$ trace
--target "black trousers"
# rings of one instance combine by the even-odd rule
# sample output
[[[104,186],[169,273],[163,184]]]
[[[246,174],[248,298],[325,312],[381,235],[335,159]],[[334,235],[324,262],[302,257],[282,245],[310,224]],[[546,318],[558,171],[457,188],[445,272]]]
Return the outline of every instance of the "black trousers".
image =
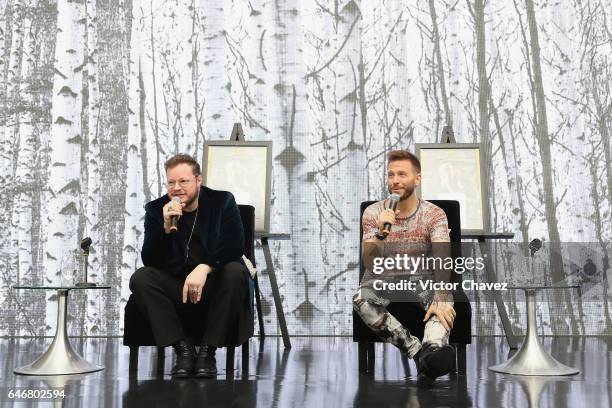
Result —
[[[160,346],[170,345],[188,336],[195,337],[192,333],[202,333],[201,339],[194,337],[194,341],[219,347],[231,345],[237,347],[253,335],[253,318],[248,299],[248,272],[241,263],[232,262],[208,274],[200,302],[196,304],[190,303],[182,303],[182,290],[186,276],[177,276],[152,267],[141,267],[131,276],[129,286],[142,313],[148,321],[152,329],[156,344]]]

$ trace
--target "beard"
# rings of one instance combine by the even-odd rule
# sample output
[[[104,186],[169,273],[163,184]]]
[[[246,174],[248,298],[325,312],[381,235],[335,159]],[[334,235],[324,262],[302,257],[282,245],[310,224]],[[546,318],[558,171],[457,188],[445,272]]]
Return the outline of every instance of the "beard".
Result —
[[[186,202],[185,203],[185,207],[190,207],[188,206],[192,205],[198,198],[199,189],[193,196],[189,196]]]
[[[415,186],[413,184],[412,186],[408,186],[404,188],[404,192],[400,197],[400,201],[404,201],[409,198],[413,194],[415,190]],[[389,188],[389,193],[392,194],[392,190],[390,189]]]

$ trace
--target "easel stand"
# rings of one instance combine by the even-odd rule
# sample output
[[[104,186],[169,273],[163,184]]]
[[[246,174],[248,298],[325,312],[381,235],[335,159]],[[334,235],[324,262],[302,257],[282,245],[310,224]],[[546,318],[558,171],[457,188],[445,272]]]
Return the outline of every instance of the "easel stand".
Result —
[[[266,269],[269,276],[276,313],[282,336],[285,349],[290,349],[291,345],[284,313],[281,302],[279,290],[268,241],[271,240],[289,240],[291,235],[280,233],[271,233],[255,232],[255,239],[259,239],[262,245],[266,264]],[[236,122],[234,125],[230,135],[230,142],[242,142],[238,144],[252,144],[256,142],[245,142],[245,135],[241,123]],[[257,279],[255,279],[255,284],[256,306],[258,315],[260,335],[261,340],[265,338],[265,334],[261,309],[261,298]],[[271,142],[259,142],[268,148],[268,162],[266,187],[267,193],[266,192],[267,209],[270,204],[270,192],[271,156],[272,146]],[[266,229],[268,226],[268,220],[265,221]]]
[[[272,293],[277,317],[280,328],[283,341],[285,348],[290,349],[291,345],[286,322],[279,291],[278,285],[268,241],[271,240],[290,240],[290,234],[255,233],[255,238],[260,240],[261,242],[266,264],[266,269],[269,276]],[[260,337],[265,339],[265,333],[260,319]],[[258,290],[257,301],[258,305],[260,304],[259,296],[259,292]],[[259,305],[258,308],[258,313],[262,312]]]

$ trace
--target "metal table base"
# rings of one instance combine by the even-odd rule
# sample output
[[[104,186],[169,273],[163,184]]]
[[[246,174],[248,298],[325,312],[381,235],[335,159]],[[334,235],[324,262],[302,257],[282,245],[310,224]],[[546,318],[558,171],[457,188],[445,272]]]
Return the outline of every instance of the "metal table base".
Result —
[[[67,311],[68,289],[57,289],[58,303],[58,307],[57,326],[55,336],[52,343],[42,356],[32,363],[18,368],[14,369],[15,374],[44,376],[49,375],[66,375],[87,373],[99,371],[104,369],[104,367],[90,363],[74,351],[69,341],[67,334]]]
[[[525,288],[527,312],[527,334],[519,350],[506,362],[502,364],[489,367],[490,370],[501,373],[518,375],[533,376],[548,376],[571,375],[578,374],[580,370],[564,365],[551,356],[543,347],[538,336],[537,331],[535,304],[536,288]]]

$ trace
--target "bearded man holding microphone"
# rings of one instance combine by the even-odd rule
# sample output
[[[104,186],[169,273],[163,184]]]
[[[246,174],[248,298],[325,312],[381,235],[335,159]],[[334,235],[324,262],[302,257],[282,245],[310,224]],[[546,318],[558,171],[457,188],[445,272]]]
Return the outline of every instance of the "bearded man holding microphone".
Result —
[[[353,308],[367,326],[383,340],[396,346],[402,354],[416,361],[419,383],[431,385],[436,378],[450,372],[453,367],[455,355],[454,350],[448,343],[449,336],[456,314],[453,305],[452,293],[441,290],[432,291],[422,289],[421,285],[413,285],[417,290],[401,293],[400,302],[411,302],[425,309],[424,332],[422,341],[407,330],[387,309],[394,294],[389,291],[378,290],[374,282],[383,278],[390,279],[405,277],[412,280],[424,280],[430,275],[438,282],[450,282],[450,271],[438,268],[433,271],[423,270],[406,272],[397,267],[385,270],[381,276],[372,270],[375,258],[393,258],[399,253],[418,258],[427,252],[442,259],[450,255],[450,241],[447,217],[442,209],[416,196],[415,190],[421,181],[421,167],[418,158],[410,152],[399,150],[388,153],[387,187],[390,194],[389,199],[376,202],[365,209],[362,219],[363,234],[362,239],[362,260],[366,269],[358,290],[353,297]]]
[[[217,376],[215,353],[217,347],[230,345],[238,346],[253,335],[253,317],[250,303],[251,277],[242,259],[244,251],[244,232],[238,207],[232,193],[210,189],[202,185],[202,178],[199,163],[189,155],[178,154],[166,161],[167,194],[145,205],[144,240],[141,255],[144,266],[136,271],[130,279],[130,287],[139,308],[150,324],[157,346],[172,345],[176,353],[176,363],[172,369],[172,377],[177,378],[197,377],[210,378]],[[180,317],[184,313],[196,316],[196,323],[205,326],[197,354],[193,340],[187,336]]]

